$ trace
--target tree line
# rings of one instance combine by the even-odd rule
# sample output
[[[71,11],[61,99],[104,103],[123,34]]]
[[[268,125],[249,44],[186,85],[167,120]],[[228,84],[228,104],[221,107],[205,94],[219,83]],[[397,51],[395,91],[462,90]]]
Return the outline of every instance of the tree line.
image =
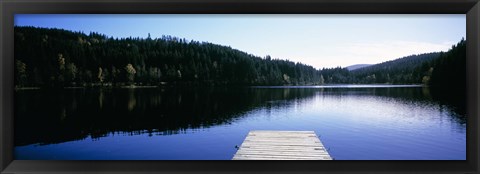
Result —
[[[181,84],[240,85],[312,85],[335,84],[371,84],[375,83],[392,84],[442,84],[441,78],[435,78],[448,74],[455,77],[464,69],[465,64],[460,59],[465,59],[465,43],[463,39],[448,52],[431,53],[409,56],[351,71],[341,67],[317,69],[305,64],[268,56],[260,57],[229,47],[206,42],[201,42],[170,36],[139,38],[115,38],[94,32],[88,34],[60,29],[55,29],[15,26],[15,86],[20,87],[56,87],[146,85]],[[456,63],[455,70],[451,69],[452,61]]]

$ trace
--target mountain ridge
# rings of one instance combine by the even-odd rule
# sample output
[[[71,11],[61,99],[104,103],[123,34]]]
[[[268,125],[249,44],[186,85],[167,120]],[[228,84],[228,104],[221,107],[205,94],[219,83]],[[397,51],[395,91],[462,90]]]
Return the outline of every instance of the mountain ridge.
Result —
[[[374,64],[353,64],[355,65],[351,65],[344,68],[348,69],[350,71],[366,67],[373,65],[376,65]]]

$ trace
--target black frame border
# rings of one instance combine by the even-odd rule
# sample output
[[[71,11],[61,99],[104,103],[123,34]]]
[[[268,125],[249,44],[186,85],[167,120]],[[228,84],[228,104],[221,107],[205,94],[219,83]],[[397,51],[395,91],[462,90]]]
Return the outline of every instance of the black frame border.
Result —
[[[0,57],[0,173],[149,173],[153,172],[160,173],[260,173],[268,174],[273,173],[463,173],[479,173],[479,118],[480,114],[479,110],[480,46],[480,0],[296,0],[165,0],[19,0],[2,0],[0,4]],[[466,14],[467,22],[467,107],[467,161],[462,161],[321,161],[261,161],[39,161],[13,160],[13,58],[13,36],[14,14],[34,14],[140,14],[289,14]]]

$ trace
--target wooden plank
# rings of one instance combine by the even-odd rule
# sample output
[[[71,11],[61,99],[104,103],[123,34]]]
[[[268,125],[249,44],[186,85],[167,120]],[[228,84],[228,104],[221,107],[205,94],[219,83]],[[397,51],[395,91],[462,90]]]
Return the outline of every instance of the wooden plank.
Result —
[[[285,145],[290,144],[310,145],[319,145],[320,143],[321,142],[307,141],[297,141],[293,140],[289,141],[285,140],[277,140],[263,141],[258,141],[254,140],[250,141],[246,140],[248,141],[244,141],[244,143],[253,143],[258,144],[256,143],[269,144],[277,144],[282,145],[280,144],[285,143]]]
[[[240,156],[235,156],[234,159],[243,160],[259,159],[262,160],[276,160],[274,159],[281,160],[332,160],[330,156],[320,157],[302,157],[296,156],[292,157],[278,156],[257,155],[238,155]]]
[[[300,153],[295,152],[291,153],[275,152],[240,152],[242,153],[237,153],[236,156],[257,156],[255,155],[264,156],[278,156],[295,157],[299,157],[297,156],[306,157],[329,157],[329,155],[324,153],[325,154],[320,154],[304,153],[306,152]]]
[[[247,152],[290,152],[296,152],[300,153],[304,152],[311,153],[327,153],[327,151],[325,150],[312,150],[294,149],[242,149],[242,151],[236,153]]]
[[[315,151],[311,151],[293,150],[274,150],[276,151],[270,150],[269,151],[263,150],[241,150],[243,151],[237,153],[241,153],[273,153],[297,153],[295,154],[302,153],[319,154],[328,154],[327,151],[319,151],[321,150]]]
[[[297,158],[299,159],[291,158],[266,158],[250,157],[234,157],[233,160],[317,160],[319,159],[311,158]],[[325,160],[329,160],[327,159],[322,159]]]
[[[250,131],[244,141],[235,155],[234,154],[233,160],[332,160],[322,143],[318,138],[314,131]]]
[[[315,144],[311,143],[313,144],[305,143],[306,144],[291,142],[292,143],[279,144],[273,143],[251,142],[245,142],[247,143],[242,143],[242,145],[245,144],[245,146],[258,146],[262,145],[266,146],[294,146],[311,147],[322,147],[321,145]],[[271,147],[273,148],[275,147]]]
[[[241,155],[236,155],[236,157],[241,158],[278,158],[295,159],[305,159],[320,160],[328,158],[330,158],[331,157],[327,155],[321,156],[299,156],[285,155],[267,154],[259,154],[255,155],[249,154],[239,154]]]
[[[253,134],[254,133],[292,133],[296,134],[307,133],[313,134],[316,132],[312,131],[289,131],[281,130],[283,131],[273,130],[255,130],[248,132]]]
[[[253,151],[248,152],[240,152],[235,155],[238,156],[253,156],[257,155],[266,156],[277,156],[294,157],[327,157],[330,155],[327,153],[320,153],[302,152],[278,152],[265,151],[261,152],[255,151]]]
[[[325,149],[313,148],[278,148],[274,149],[268,148],[244,148],[246,147],[242,148],[242,151],[263,151],[267,150],[272,151],[326,151]]]
[[[265,138],[260,137],[256,138],[249,138],[247,139],[246,137],[246,140],[255,141],[267,141],[265,140],[274,141],[290,141],[292,142],[297,141],[314,142],[319,142],[319,140],[318,139],[304,138]]]
[[[323,158],[283,158],[265,157],[235,157],[234,160],[332,160],[332,159],[327,157]]]
[[[315,135],[311,134],[302,134],[304,135],[300,134],[299,135],[291,134],[286,134],[282,135],[274,134],[261,134],[263,135],[257,134],[251,134],[248,136],[253,138],[257,137],[261,137],[278,138],[294,138],[311,137],[315,137]]]
[[[302,150],[306,151],[323,150],[327,150],[323,147],[313,147],[295,146],[278,146],[274,149],[273,149],[269,146],[242,146],[242,149],[245,150],[264,150],[266,149],[277,150],[275,149],[280,150]]]

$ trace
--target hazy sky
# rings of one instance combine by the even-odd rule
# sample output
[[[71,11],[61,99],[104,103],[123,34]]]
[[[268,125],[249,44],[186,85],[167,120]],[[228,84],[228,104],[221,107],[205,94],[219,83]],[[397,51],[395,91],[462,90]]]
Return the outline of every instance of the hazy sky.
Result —
[[[88,15],[84,14],[76,15],[32,15],[23,14],[15,16],[15,26],[30,26],[54,28],[60,28],[88,33],[93,31],[115,37],[147,37],[149,32],[153,38],[170,35],[190,40],[203,41],[229,46],[262,57],[269,55],[273,58],[286,59],[311,65],[317,68],[342,66],[343,67],[355,64],[370,64],[379,63],[408,55],[438,51],[446,51],[454,44],[466,36],[466,19],[464,14],[431,15],[289,15],[182,15],[167,15],[163,14],[153,15]]]

